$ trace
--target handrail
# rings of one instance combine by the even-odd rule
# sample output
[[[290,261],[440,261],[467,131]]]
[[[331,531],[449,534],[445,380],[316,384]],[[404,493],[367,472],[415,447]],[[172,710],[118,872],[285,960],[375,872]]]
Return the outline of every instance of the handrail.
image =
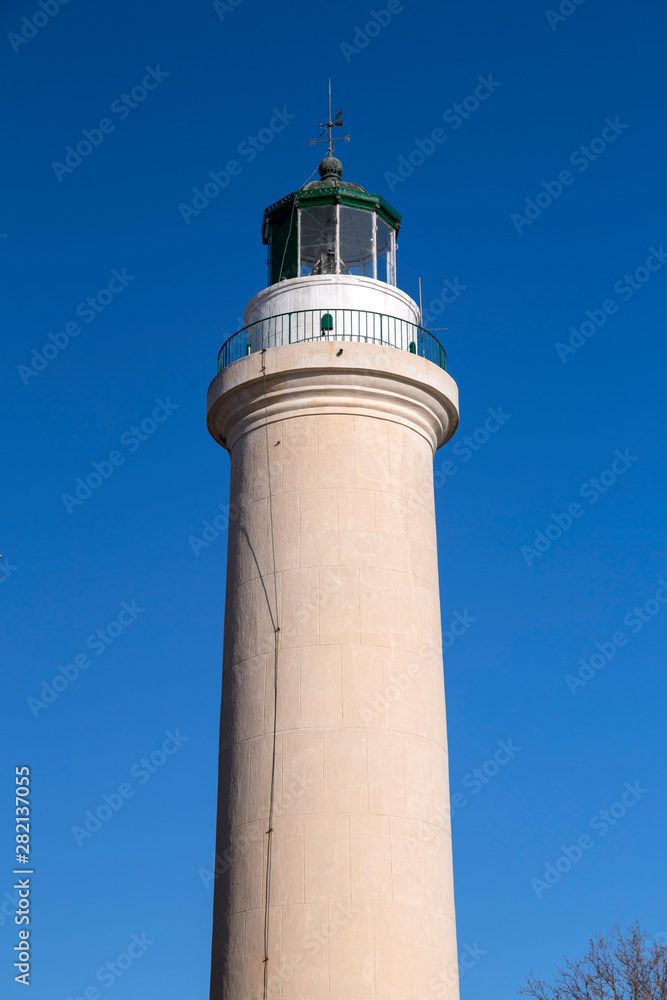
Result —
[[[218,372],[240,358],[260,350],[298,342],[327,340],[375,343],[405,350],[425,358],[446,370],[447,359],[445,349],[433,334],[421,326],[399,318],[364,310],[342,309],[311,309],[279,314],[256,322],[235,332],[225,341],[218,355]]]

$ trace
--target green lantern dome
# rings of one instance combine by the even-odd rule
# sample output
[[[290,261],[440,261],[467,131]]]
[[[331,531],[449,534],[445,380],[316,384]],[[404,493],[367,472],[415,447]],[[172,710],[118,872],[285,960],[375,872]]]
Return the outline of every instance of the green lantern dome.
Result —
[[[291,278],[329,274],[355,275],[396,284],[396,237],[401,225],[401,215],[380,196],[371,194],[359,185],[342,180],[343,165],[337,157],[329,154],[319,165],[320,180],[310,182],[267,208],[264,213],[263,242],[269,246],[269,285]]]

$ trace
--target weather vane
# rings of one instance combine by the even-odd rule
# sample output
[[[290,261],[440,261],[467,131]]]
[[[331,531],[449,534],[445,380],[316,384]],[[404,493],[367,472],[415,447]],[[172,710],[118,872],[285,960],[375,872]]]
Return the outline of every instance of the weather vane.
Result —
[[[320,142],[327,142],[329,147],[328,152],[329,157],[334,157],[334,141],[332,132],[335,127],[343,127],[343,110],[339,111],[336,116],[332,119],[331,90],[331,79],[329,79],[329,110],[328,121],[325,123],[320,123],[321,132],[318,138],[310,140],[310,144],[314,145]],[[339,141],[350,141],[350,134],[341,137]],[[323,138],[326,134],[326,138]]]

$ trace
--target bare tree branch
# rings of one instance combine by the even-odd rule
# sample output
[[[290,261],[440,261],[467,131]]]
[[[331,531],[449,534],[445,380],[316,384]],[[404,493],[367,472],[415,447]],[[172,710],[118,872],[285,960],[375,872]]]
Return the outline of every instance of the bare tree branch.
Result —
[[[654,940],[648,945],[647,936],[636,922],[624,932],[617,923],[607,939],[599,933],[591,938],[583,958],[573,961],[564,958],[564,964],[558,968],[552,984],[534,977],[531,973],[518,993],[539,1000],[667,1000],[667,946]]]

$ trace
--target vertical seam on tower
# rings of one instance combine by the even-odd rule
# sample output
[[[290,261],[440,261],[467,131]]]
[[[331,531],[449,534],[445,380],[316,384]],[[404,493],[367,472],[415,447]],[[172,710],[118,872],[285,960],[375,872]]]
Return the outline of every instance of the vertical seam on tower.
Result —
[[[272,501],[272,495],[268,430],[268,408],[266,370],[265,362],[266,348],[262,348],[262,369],[264,388],[265,418],[265,431],[267,466],[269,520],[274,586],[274,613],[272,614],[269,602],[269,610],[274,630],[274,701],[271,774],[268,829],[267,838],[264,932],[264,951],[263,1000],[268,1000],[269,923],[270,905],[270,890],[272,851],[276,759],[278,664],[279,640],[277,582]]]

